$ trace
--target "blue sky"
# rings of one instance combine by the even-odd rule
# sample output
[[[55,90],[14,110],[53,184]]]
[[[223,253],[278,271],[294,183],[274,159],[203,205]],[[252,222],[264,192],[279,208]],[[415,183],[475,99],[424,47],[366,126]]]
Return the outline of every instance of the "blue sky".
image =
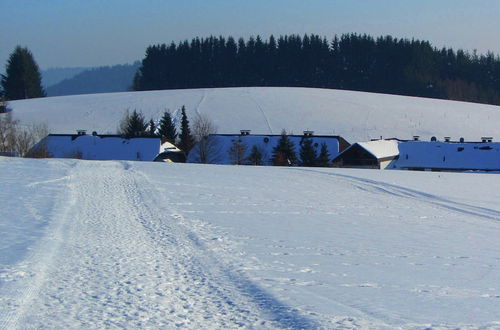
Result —
[[[489,50],[500,54],[500,0],[281,0],[93,0],[0,0],[0,11],[2,15],[0,22],[0,71],[4,71],[6,60],[16,45],[28,46],[41,68],[107,65],[129,63],[142,58],[147,45],[215,35],[246,37],[259,34],[265,38],[271,35],[314,33],[331,38],[336,34],[353,32],[370,34],[374,36],[385,35],[430,40],[434,46],[458,48],[484,53]]]

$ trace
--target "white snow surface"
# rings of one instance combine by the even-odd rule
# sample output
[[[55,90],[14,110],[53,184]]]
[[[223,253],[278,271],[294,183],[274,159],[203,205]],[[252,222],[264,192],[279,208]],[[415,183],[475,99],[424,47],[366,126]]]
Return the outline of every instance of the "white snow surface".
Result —
[[[411,329],[500,328],[500,205],[499,175],[305,168],[228,166],[114,161],[30,160],[0,157],[0,197],[8,207],[0,207],[0,329],[46,328],[50,329],[155,328],[354,328]]]
[[[126,109],[143,111],[147,120],[151,118],[158,120],[166,109],[174,111],[185,105],[190,120],[198,113],[208,115],[218,127],[218,133],[238,134],[241,129],[251,129],[253,134],[279,134],[283,128],[289,133],[300,134],[305,130],[311,130],[320,135],[340,135],[351,143],[383,137],[409,139],[415,134],[428,141],[432,135],[442,139],[445,135],[457,140],[462,136],[468,141],[478,141],[481,136],[492,136],[500,139],[500,112],[497,106],[410,97],[347,91],[305,88],[222,88],[115,93],[42,98],[9,102],[15,117],[25,124],[47,122],[52,133],[69,134],[81,128],[101,134],[114,134]]]

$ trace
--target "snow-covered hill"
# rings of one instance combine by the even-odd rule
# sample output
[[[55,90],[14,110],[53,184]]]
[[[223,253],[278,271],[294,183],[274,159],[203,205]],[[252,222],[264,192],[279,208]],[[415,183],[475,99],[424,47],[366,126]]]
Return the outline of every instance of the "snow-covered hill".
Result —
[[[0,157],[0,198],[8,207],[0,207],[0,329],[33,328],[364,328],[409,329],[500,328],[500,260],[497,254],[500,249],[500,175],[305,168],[225,166],[108,161],[104,162],[50,159],[34,160]],[[339,134],[352,142],[381,136],[407,138],[413,135],[476,139],[485,134],[500,138],[500,108],[494,106],[345,91],[293,88],[235,88],[144,92],[70,96],[10,102],[14,115],[24,123],[46,121],[54,133],[71,133],[77,129],[113,133],[125,109],[140,109],[149,117],[159,118],[165,109],[175,110],[186,104],[191,119],[197,112],[209,115],[223,134],[250,128],[255,133],[278,133],[284,128],[297,134],[306,128],[320,134]]]
[[[45,121],[49,124],[52,133],[71,133],[78,129],[85,129],[102,133],[115,133],[118,123],[126,109],[143,111],[147,118],[159,119],[164,109],[177,110],[184,104],[191,118],[197,113],[204,113],[211,117],[218,127],[219,133],[237,133],[241,129],[250,129],[253,133],[278,134],[284,128],[296,134],[301,134],[303,130],[314,130],[316,134],[330,134],[341,135],[350,142],[368,140],[372,138],[387,137],[410,138],[414,135],[420,135],[424,140],[436,135],[440,140],[445,136],[477,141],[482,135],[500,138],[500,107],[487,105],[409,97],[346,91],[302,88],[227,88],[223,89],[197,89],[84,95],[15,101],[10,103],[16,117],[24,123]]]
[[[500,328],[500,239],[500,176],[495,175],[273,167],[259,167],[62,160],[26,160],[0,157],[0,198],[7,206],[0,209],[0,329],[46,328],[50,329],[155,328],[318,328],[411,329]]]

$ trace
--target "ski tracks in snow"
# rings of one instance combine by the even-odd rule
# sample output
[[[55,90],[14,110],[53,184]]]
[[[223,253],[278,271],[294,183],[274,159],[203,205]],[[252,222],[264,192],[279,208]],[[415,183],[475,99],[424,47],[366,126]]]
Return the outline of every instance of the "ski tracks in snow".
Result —
[[[381,193],[400,198],[409,198],[419,202],[433,205],[437,207],[444,208],[459,213],[484,219],[496,221],[500,221],[500,211],[496,210],[450,200],[446,198],[397,185],[379,181],[348,175],[336,173],[329,173],[312,169],[295,169],[294,170],[306,171],[324,175],[336,177],[350,182],[359,189],[375,193]]]
[[[252,100],[257,107],[261,113],[264,119],[269,130],[269,134],[273,134],[273,131],[271,123],[266,113],[260,104],[255,97],[255,96],[252,95],[250,91],[247,92],[249,98]]]
[[[133,170],[127,162],[78,162],[76,168],[69,173],[68,194],[54,216],[48,235],[26,263],[33,274],[27,279],[18,281],[17,293],[9,303],[10,311],[0,316],[1,326],[10,329],[31,327],[36,328],[167,328],[176,327],[199,328],[273,327],[282,328],[316,328],[316,324],[275,299],[230,266],[219,261],[214,251],[210,251],[185,224],[187,220],[166,205],[162,207],[157,203],[166,203],[147,176]]]
[[[31,305],[35,299],[39,296],[43,286],[47,280],[50,272],[54,267],[60,253],[66,225],[67,213],[72,206],[71,198],[65,206],[61,202],[56,203],[52,216],[54,220],[48,225],[46,237],[31,248],[24,260],[11,269],[8,275],[10,284],[2,287],[0,317],[0,329],[8,329],[27,328],[28,326],[22,323],[22,316],[28,314]],[[68,187],[72,184],[67,175],[63,178],[41,182],[32,183],[31,186],[52,182],[68,180]],[[29,203],[25,206],[39,221],[41,216],[36,214],[36,210]]]
[[[280,301],[251,280],[233,264],[228,260],[232,259],[225,254],[241,254],[232,249],[232,244],[213,244],[220,241],[212,231],[209,224],[201,220],[189,218],[176,210],[165,194],[159,194],[161,187],[155,188],[155,182],[149,179],[145,173],[136,173],[147,179],[142,186],[154,188],[141,190],[144,197],[140,200],[147,200],[156,205],[163,205],[157,210],[163,214],[170,214],[171,225],[167,226],[169,232],[176,235],[170,239],[176,239],[178,246],[182,247],[178,253],[180,258],[176,261],[184,277],[199,284],[196,291],[201,296],[194,300],[201,299],[207,305],[216,304],[215,312],[223,310],[228,307],[227,315],[237,321],[233,324],[226,322],[215,322],[215,327],[232,327],[236,326],[250,328],[288,328],[309,329],[318,328],[319,324],[303,315],[293,308]],[[156,227],[148,232],[161,234],[162,230],[158,226],[165,228],[165,224],[155,221],[144,225]],[[160,241],[168,236],[159,234],[154,241]],[[208,323],[206,322],[197,325],[206,328]],[[206,245],[207,240],[212,244]]]
[[[194,109],[196,113],[197,116],[201,116],[200,107],[205,101],[207,96],[207,92],[206,90],[202,90],[203,93],[198,103],[195,107]]]

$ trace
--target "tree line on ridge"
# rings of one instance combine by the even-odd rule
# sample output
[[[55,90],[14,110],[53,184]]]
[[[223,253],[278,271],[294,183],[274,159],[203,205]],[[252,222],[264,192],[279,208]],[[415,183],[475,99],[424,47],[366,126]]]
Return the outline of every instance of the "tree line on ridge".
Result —
[[[176,43],[149,46],[132,85],[134,90],[266,86],[330,88],[467,101],[494,104],[500,104],[500,58],[489,52],[485,55],[447,48],[437,49],[427,41],[399,39],[388,36],[374,38],[368,35],[344,34],[331,40],[315,35],[287,35],[276,38],[271,36],[265,41],[259,36],[236,40],[231,37],[196,38]]]

